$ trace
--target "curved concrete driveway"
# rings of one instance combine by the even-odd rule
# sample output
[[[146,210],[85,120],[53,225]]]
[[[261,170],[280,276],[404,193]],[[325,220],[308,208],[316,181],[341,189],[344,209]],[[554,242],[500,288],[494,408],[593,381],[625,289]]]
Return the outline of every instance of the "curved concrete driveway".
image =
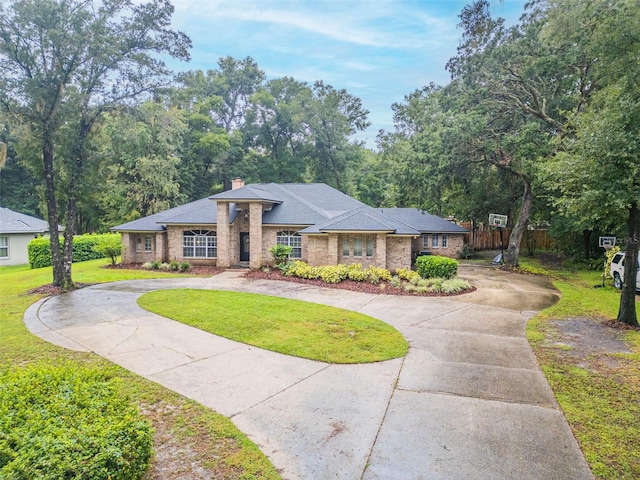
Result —
[[[53,343],[75,350],[91,351],[224,414],[261,447],[285,479],[494,479],[588,479],[593,477],[525,338],[525,324],[535,311],[553,302],[557,295],[544,280],[478,267],[461,267],[461,276],[471,279],[479,289],[472,294],[447,298],[377,296],[284,282],[248,281],[233,271],[209,278],[133,281],[99,285],[42,300],[26,311],[25,322],[32,332]],[[269,294],[342,307],[368,314],[394,325],[409,340],[410,348],[406,358],[365,365],[331,365],[277,354],[221,338],[142,310],[135,301],[143,292],[168,288],[224,289]]]

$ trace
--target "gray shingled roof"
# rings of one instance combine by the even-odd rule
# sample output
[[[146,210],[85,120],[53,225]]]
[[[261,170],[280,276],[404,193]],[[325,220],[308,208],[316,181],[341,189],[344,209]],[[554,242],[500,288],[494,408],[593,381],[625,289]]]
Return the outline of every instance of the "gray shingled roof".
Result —
[[[415,208],[378,208],[377,211],[385,215],[393,218],[406,224],[410,225],[421,233],[466,233],[468,230],[440,217]]]
[[[283,200],[273,193],[272,189],[268,188],[270,186],[276,184],[250,184],[234,190],[230,190],[208,197],[212,200],[220,200],[241,202],[242,201],[253,201],[260,200],[271,203],[280,204]]]
[[[390,232],[399,235],[419,235],[418,231],[410,226],[400,221],[380,213],[373,208],[363,205],[361,207],[307,228],[301,231],[302,234],[307,234],[320,233],[334,231],[365,231]]]
[[[43,233],[49,230],[47,221],[42,220],[28,215],[13,211],[7,208],[0,207],[0,233]]]
[[[313,225],[324,221],[365,205],[349,196],[325,184],[271,184],[263,185],[283,200],[282,204],[274,206],[272,210],[264,213],[263,218],[263,224],[284,225]]]
[[[208,198],[204,198],[199,200],[161,212],[113,227],[111,230],[117,231],[151,232],[164,230],[167,223],[190,224],[216,224],[216,204]]]
[[[332,231],[379,231],[392,232],[398,235],[418,235],[422,232],[457,233],[465,233],[465,229],[443,219],[416,209],[374,209],[355,199],[325,184],[250,184],[234,190],[224,192],[111,228],[116,231],[151,232],[164,230],[168,224],[179,225],[215,225],[217,221],[216,200],[237,202],[260,201],[272,205],[271,209],[263,213],[263,225],[284,225],[309,226],[301,233],[318,233]],[[230,221],[233,222],[239,213],[235,207],[235,203],[230,203]]]

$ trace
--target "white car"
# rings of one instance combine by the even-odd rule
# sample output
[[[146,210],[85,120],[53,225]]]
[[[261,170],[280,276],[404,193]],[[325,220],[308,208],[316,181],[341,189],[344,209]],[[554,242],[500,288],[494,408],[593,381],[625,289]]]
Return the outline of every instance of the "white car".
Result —
[[[623,284],[624,272],[624,268],[625,252],[619,252],[615,254],[612,260],[610,270],[610,274],[614,281],[614,286],[619,289],[621,289]],[[636,278],[636,290],[640,290],[640,255],[638,261],[638,266]]]

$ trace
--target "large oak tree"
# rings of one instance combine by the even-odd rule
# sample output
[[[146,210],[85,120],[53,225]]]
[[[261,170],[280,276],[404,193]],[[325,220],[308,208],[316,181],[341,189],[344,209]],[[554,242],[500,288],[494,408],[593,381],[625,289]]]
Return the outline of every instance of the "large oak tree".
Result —
[[[168,0],[152,0],[138,5],[129,0],[11,0],[0,5],[0,60],[3,66],[3,73],[0,79],[0,97],[3,107],[21,117],[31,128],[41,145],[43,179],[52,241],[53,283],[66,289],[74,287],[71,275],[72,243],[77,202],[83,189],[96,187],[83,175],[87,158],[87,141],[94,126],[104,112],[119,104],[129,101],[165,82],[169,72],[156,54],[165,54],[188,60],[189,39],[184,34],[171,30],[170,23],[174,8]],[[63,179],[67,210],[59,215],[56,196],[58,184]],[[69,146],[64,156],[57,153],[60,129],[65,126],[65,141]],[[64,218],[65,237],[64,250],[60,252],[58,222]],[[56,176],[55,163],[64,165],[64,179]]]

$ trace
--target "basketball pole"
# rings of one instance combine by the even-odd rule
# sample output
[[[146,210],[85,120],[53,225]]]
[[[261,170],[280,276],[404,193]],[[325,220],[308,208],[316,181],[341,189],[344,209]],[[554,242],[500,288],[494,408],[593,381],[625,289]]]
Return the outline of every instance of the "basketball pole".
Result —
[[[504,251],[503,232],[502,234],[503,229],[500,225],[498,228],[500,233],[501,243],[501,263],[504,264]]]

